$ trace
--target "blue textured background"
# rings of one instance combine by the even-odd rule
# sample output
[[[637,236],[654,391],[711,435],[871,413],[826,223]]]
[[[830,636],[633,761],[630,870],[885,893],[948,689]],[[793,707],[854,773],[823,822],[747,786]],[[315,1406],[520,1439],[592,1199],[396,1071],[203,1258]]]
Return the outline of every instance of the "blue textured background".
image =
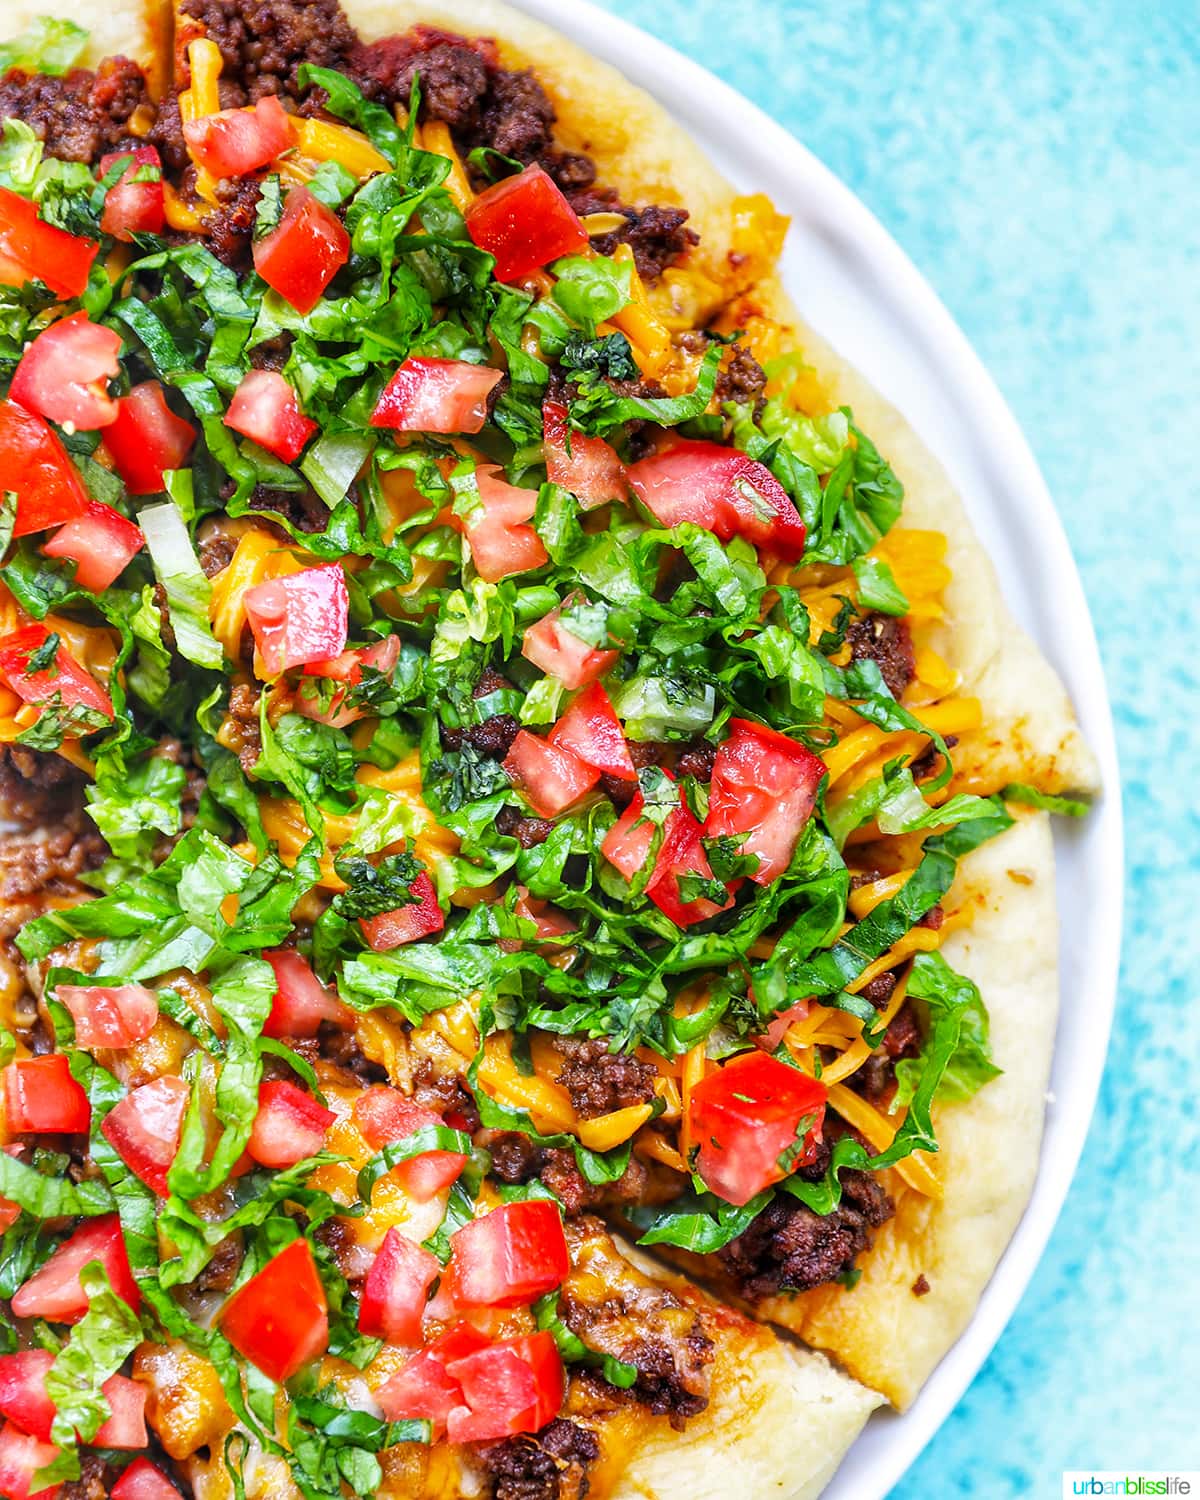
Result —
[[[1194,453],[1200,432],[1200,14],[1194,0],[875,0],[603,0],[610,8],[693,55],[784,123],[864,199],[929,278],[994,374],[1033,444],[1064,518],[1097,623],[1120,737],[1128,827],[1127,918],[1120,1002],[1107,1075],[1082,1165],[1046,1256],[1005,1336],[939,1437],[893,1494],[895,1498],[1059,1496],[1062,1469],[1200,1468],[1200,1146],[1196,1095],[1200,1072],[1200,993],[1194,937],[1200,928],[1200,832],[1196,788],[1200,749],[1200,490]]]

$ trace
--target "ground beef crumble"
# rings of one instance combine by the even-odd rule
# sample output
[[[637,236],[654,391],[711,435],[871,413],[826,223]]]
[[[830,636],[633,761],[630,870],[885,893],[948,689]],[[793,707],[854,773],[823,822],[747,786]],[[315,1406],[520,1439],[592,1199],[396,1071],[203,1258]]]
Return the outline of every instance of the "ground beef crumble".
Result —
[[[872,1245],[871,1232],[894,1214],[894,1203],[873,1174],[853,1170],[842,1173],[842,1201],[829,1215],[821,1216],[789,1195],[778,1195],[741,1235],[717,1253],[718,1259],[736,1281],[740,1294],[752,1301],[788,1291],[806,1291],[838,1279],[852,1267],[857,1256]],[[816,1180],[827,1170],[831,1144],[827,1137],[815,1161],[801,1173]]]
[[[57,77],[11,69],[0,80],[0,116],[22,119],[43,140],[47,154],[62,159],[94,164],[103,154],[128,141],[130,119],[140,107],[149,105],[145,78],[139,66],[125,57],[108,58],[97,71],[79,68]]]
[[[477,1456],[487,1475],[488,1488],[485,1493],[495,1500],[583,1500],[588,1491],[587,1469],[599,1457],[600,1448],[595,1434],[577,1423],[557,1417],[538,1433],[513,1437],[497,1443],[482,1445],[477,1451]]]
[[[915,675],[915,660],[911,632],[906,621],[878,613],[871,613],[852,622],[846,631],[846,642],[851,647],[851,661],[874,660],[878,666],[884,681],[895,698],[899,699]]]
[[[182,13],[199,23],[222,52],[226,81],[234,86],[229,98],[221,97],[223,106],[246,104],[267,95],[278,95],[296,102],[300,96],[296,70],[304,62],[345,71],[350,58],[359,46],[357,36],[337,0],[183,0]]]
[[[611,1052],[606,1039],[560,1036],[554,1039],[553,1046],[564,1058],[564,1064],[557,1077],[558,1083],[566,1089],[577,1112],[583,1119],[591,1119],[624,1108],[647,1102],[654,1097],[655,1068],[628,1054]]]

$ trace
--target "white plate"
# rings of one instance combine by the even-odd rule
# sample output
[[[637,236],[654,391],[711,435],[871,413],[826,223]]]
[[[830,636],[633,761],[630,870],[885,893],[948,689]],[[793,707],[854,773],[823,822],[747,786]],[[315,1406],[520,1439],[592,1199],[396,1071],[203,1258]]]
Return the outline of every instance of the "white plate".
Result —
[[[1041,1165],[1031,1202],[969,1326],[906,1415],[874,1415],[826,1493],[826,1500],[875,1500],[888,1492],[940,1427],[988,1355],[1023,1294],[1055,1224],[1082,1149],[1102,1073],[1116,991],[1121,926],[1123,842],[1115,741],[1101,662],[1081,583],[1062,527],[1035,459],[996,386],[941,302],[892,238],[851,191],[777,123],[706,70],[654,38],[583,0],[515,0],[519,7],[562,31],[656,96],[702,145],[729,179],[746,190],[764,190],[793,221],[783,265],[785,279],[808,319],[898,406],[949,470],[1000,576],[1008,603],[1065,680],[1109,791],[1081,827],[1059,819],[1056,840],[1063,994]]]

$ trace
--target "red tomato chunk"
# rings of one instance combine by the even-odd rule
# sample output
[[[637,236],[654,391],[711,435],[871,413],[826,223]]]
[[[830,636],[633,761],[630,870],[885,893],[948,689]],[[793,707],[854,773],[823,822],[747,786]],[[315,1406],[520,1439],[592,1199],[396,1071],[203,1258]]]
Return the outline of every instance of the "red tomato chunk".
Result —
[[[265,675],[274,679],[290,668],[338,656],[344,650],[348,632],[349,596],[342,566],[333,562],[258,584],[244,592],[243,602]]]
[[[94,1260],[103,1264],[111,1289],[136,1312],[140,1305],[140,1294],[132,1274],[118,1215],[111,1214],[84,1222],[17,1291],[12,1298],[12,1310],[19,1317],[40,1317],[52,1322],[74,1324],[82,1318],[88,1307],[88,1300],[81,1283],[80,1272]]]
[[[451,1239],[452,1256],[445,1276],[454,1304],[461,1309],[523,1306],[561,1285],[570,1270],[561,1216],[557,1205],[541,1199],[503,1205],[457,1230]]]
[[[275,229],[254,243],[252,251],[255,268],[269,286],[303,316],[312,311],[337,272],[350,258],[350,239],[338,217],[305,187],[295,187],[289,193],[281,219]]]
[[[189,151],[198,164],[217,179],[242,177],[266,165],[292,144],[292,131],[288,117],[277,96],[267,95],[250,108],[222,110],[182,124],[183,132]]]
[[[360,1306],[358,1325],[362,1333],[401,1345],[419,1345],[422,1337],[422,1322],[430,1288],[441,1273],[441,1265],[435,1256],[404,1236],[394,1227],[389,1230],[365,1280]]]
[[[539,815],[550,819],[583,797],[599,780],[600,772],[593,766],[587,765],[572,751],[524,730],[517,734],[502,767],[521,790]]]
[[[166,402],[161,385],[156,381],[147,381],[133,388],[128,396],[118,400],[116,420],[105,430],[104,445],[130,493],[136,496],[160,493],[165,489],[164,473],[182,467],[195,441],[196,433],[189,423],[172,412]]]
[[[189,1085],[179,1076],[166,1075],[133,1090],[108,1113],[101,1127],[102,1132],[130,1169],[160,1197],[168,1194],[168,1172],[176,1156],[190,1095]]]
[[[378,1086],[367,1089],[355,1102],[352,1111],[353,1121],[370,1147],[377,1152],[392,1143],[407,1139],[421,1130],[442,1125],[443,1121],[436,1113],[418,1104],[397,1089]],[[391,1169],[391,1174],[407,1193],[421,1202],[429,1201],[458,1178],[466,1164],[467,1157],[459,1152],[436,1149],[427,1151],[398,1164]]]
[[[687,521],[709,530],[724,541],[738,535],[769,549],[784,560],[797,561],[803,553],[806,537],[805,525],[782,485],[766,467],[737,450],[707,441],[677,441],[633,465],[628,471],[628,481],[640,500],[662,525],[671,528]]]
[[[549,481],[566,489],[575,495],[584,509],[592,509],[607,502],[627,499],[629,491],[625,468],[613,447],[602,438],[570,430],[568,408],[560,402],[548,400],[543,404],[543,449]]]
[[[329,1335],[326,1298],[308,1242],[299,1238],[279,1253],[228,1299],[219,1316],[220,1328],[239,1353],[275,1382],[284,1383],[327,1348]]]
[[[91,1111],[86,1093],[70,1073],[67,1055],[58,1053],[13,1062],[4,1069],[5,1118],[10,1133],[80,1133],[89,1130]]]
[[[318,424],[305,417],[300,409],[297,394],[281,373],[267,370],[251,370],[241,379],[223,423],[289,464],[298,457],[308,440],[318,429]]]
[[[522,646],[522,654],[534,665],[550,676],[557,678],[569,691],[582,688],[606,674],[616,662],[620,654],[617,650],[597,648],[573,633],[562,619],[564,613],[581,601],[581,596],[573,595],[525,631]]]
[[[486,420],[488,397],[502,378],[502,372],[487,366],[449,359],[413,356],[405,360],[383,389],[370,420],[370,425],[394,430],[451,434],[480,432]]]
[[[85,514],[64,524],[43,545],[42,550],[49,557],[70,559],[76,562],[75,580],[79,585],[96,593],[102,592],[114,582],[145,543],[141,529],[110,506],[89,499]]]
[[[99,247],[98,242],[73,235],[41,220],[34,202],[0,186],[0,283],[18,287],[38,279],[58,296],[66,299],[79,296],[87,289],[91,267]]]
[[[128,163],[115,185],[107,190],[101,219],[101,230],[122,242],[131,242],[135,233],[161,233],[165,222],[165,195],[159,154],[154,146],[145,145],[104,155],[99,164],[99,176],[102,181],[120,162]],[[150,176],[156,170],[159,174],[155,180]],[[143,173],[146,180],[136,180]]]
[[[443,929],[445,922],[432,881],[427,873],[421,871],[412,882],[410,891],[414,899],[405,906],[370,917],[359,919],[361,929],[370,947],[377,952],[388,951]]]
[[[326,1132],[336,1119],[335,1114],[297,1086],[287,1081],[267,1080],[259,1086],[259,1106],[247,1147],[250,1156],[262,1166],[277,1169],[289,1168],[305,1158],[316,1155],[322,1148]]]
[[[812,1160],[821,1137],[827,1091],[820,1082],[759,1050],[733,1059],[708,1075],[692,1092],[690,1122],[694,1140],[699,1144],[698,1171],[705,1183],[724,1200],[740,1206],[799,1166]],[[806,1118],[809,1122],[802,1145],[797,1141],[798,1128]]]
[[[156,1024],[159,1014],[158,997],[154,991],[138,985],[109,987],[59,984],[54,995],[71,1013],[75,1026],[75,1040],[78,1046],[90,1048],[125,1048],[148,1037]]]
[[[765,886],[787,870],[802,830],[812,813],[825,765],[812,751],[771,728],[738,718],[730,719],[730,735],[719,747],[713,766],[706,831],[713,836],[742,836],[740,852],[756,855],[761,862],[750,878]]]
[[[49,634],[43,625],[31,626],[0,639],[0,674],[14,693],[26,703],[37,705],[58,701],[64,708],[81,707],[94,710],[109,719],[113,718],[113,706],[107,692],[74,661],[65,646],[60,645],[51,668],[28,672],[29,659],[47,641]]]
[[[455,523],[465,529],[475,569],[486,582],[497,582],[510,575],[543,567],[550,559],[536,530],[526,523],[532,519],[537,501],[536,490],[513,486],[496,476],[501,472],[495,465],[480,465],[475,471],[479,503],[466,517],[455,517]]]
[[[599,683],[594,683],[576,697],[566,712],[553,727],[548,738],[551,744],[570,751],[587,765],[602,773],[630,780],[636,779],[636,771],[624,733],[608,695]]]
[[[501,282],[514,282],[551,261],[587,248],[587,231],[557,186],[541,167],[534,165],[489,187],[474,200],[466,212],[467,230],[475,244],[496,257],[495,276]]]
[[[23,353],[12,380],[9,396],[28,410],[35,411],[62,426],[69,424],[77,430],[94,430],[111,425],[117,414],[117,401],[108,394],[108,384],[118,376],[121,336],[109,328],[91,322],[85,313],[78,312],[51,324],[36,336]]]
[[[305,959],[295,949],[280,949],[262,954],[274,971],[277,987],[268,1019],[264,1027],[264,1035],[277,1038],[315,1038],[325,1023],[344,1031],[354,1027],[354,1013],[321,984]]]
[[[5,492],[16,494],[17,506],[13,535],[18,537],[44,530],[85,514],[89,498],[80,476],[55,433],[42,417],[11,400],[0,401],[0,469]]]

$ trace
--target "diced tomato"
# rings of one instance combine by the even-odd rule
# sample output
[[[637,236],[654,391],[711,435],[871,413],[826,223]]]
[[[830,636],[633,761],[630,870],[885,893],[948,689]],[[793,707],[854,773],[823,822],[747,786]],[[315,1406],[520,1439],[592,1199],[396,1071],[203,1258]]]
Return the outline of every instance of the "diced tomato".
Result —
[[[740,851],[758,856],[760,863],[750,878],[765,886],[787,870],[802,830],[812,813],[825,765],[812,751],[771,728],[740,718],[731,718],[729,737],[720,745],[713,765],[706,830],[712,836],[743,836]]]
[[[291,1378],[302,1366],[326,1350],[329,1336],[326,1296],[307,1240],[302,1238],[287,1246],[227,1300],[219,1316],[220,1328],[237,1350],[263,1373],[279,1384]]]
[[[297,394],[282,374],[275,371],[255,369],[248,372],[239,383],[223,423],[289,464],[297,458],[308,440],[318,429],[318,424],[305,417],[301,411]]]
[[[89,1130],[91,1111],[86,1093],[70,1073],[67,1056],[61,1052],[12,1062],[3,1071],[6,1123],[10,1133],[81,1133]]]
[[[154,991],[139,985],[128,985],[112,987],[60,984],[55,991],[55,996],[71,1012],[75,1025],[75,1038],[77,1045],[88,1048],[123,1048],[145,1039],[153,1029],[159,1017],[158,997]]]
[[[31,1488],[36,1473],[53,1462],[60,1455],[58,1447],[21,1432],[10,1421],[0,1431],[0,1494],[7,1500],[49,1500],[58,1494],[60,1486],[41,1487],[35,1490]]]
[[[645,866],[650,856],[651,847],[657,827],[649,818],[643,820],[644,798],[640,790],[635,794],[617,821],[606,835],[601,845],[601,854],[630,882]]]
[[[496,477],[500,471],[495,465],[479,465],[476,470],[479,504],[467,517],[455,517],[455,523],[465,531],[476,571],[487,582],[497,582],[510,575],[542,567],[550,560],[536,530],[527,524],[534,514],[537,498],[536,490],[513,486]]]
[[[465,1404],[450,1411],[447,1420],[447,1434],[451,1442],[487,1441],[541,1429],[559,1413],[565,1394],[565,1377],[562,1361],[552,1335],[546,1331],[504,1341],[447,1364],[447,1373],[459,1382]]]
[[[412,882],[410,891],[415,900],[395,910],[360,919],[360,927],[368,944],[374,951],[384,952],[444,929],[445,919],[438,902],[436,891],[427,873],[421,871]]]
[[[167,1176],[178,1150],[183,1123],[190,1097],[189,1085],[179,1076],[166,1075],[134,1089],[109,1112],[101,1126],[102,1133],[132,1171],[160,1197],[168,1194]]]
[[[339,656],[345,649],[349,618],[349,598],[343,566],[335,562],[263,582],[247,590],[242,599],[265,675],[274,679],[290,668]]]
[[[806,536],[805,525],[787,493],[767,467],[735,449],[708,441],[684,440],[662,449],[628,468],[628,480],[640,500],[663,526],[672,527],[688,521],[711,531],[724,541],[740,535],[758,546],[767,546],[783,560],[797,561],[803,553]]]
[[[125,1471],[111,1489],[111,1500],[179,1500],[179,1492],[167,1479],[157,1467],[144,1458],[137,1458]]]
[[[463,1403],[460,1383],[447,1373],[446,1365],[489,1346],[490,1339],[468,1322],[456,1323],[412,1358],[374,1394],[388,1420],[429,1420],[433,1425],[434,1442],[443,1435],[450,1411]]]
[[[394,1142],[404,1140],[422,1129],[443,1124],[443,1120],[434,1112],[423,1107],[398,1090],[383,1086],[368,1088],[356,1101],[351,1112],[354,1123],[372,1149],[377,1151]],[[429,1201],[458,1178],[466,1164],[467,1156],[455,1151],[431,1150],[412,1158],[392,1168],[392,1176],[410,1196],[421,1202]]]
[[[0,1356],[0,1413],[11,1420],[24,1432],[49,1442],[56,1409],[45,1389],[45,1377],[55,1360],[55,1353],[40,1349],[32,1349]]]
[[[44,419],[12,400],[0,401],[0,473],[5,491],[17,495],[17,508],[13,534],[17,537],[41,531],[84,514],[89,498],[80,476],[56,435]]]
[[[452,1256],[445,1276],[455,1305],[461,1309],[492,1307],[506,1308],[527,1304],[561,1285],[570,1270],[561,1216],[557,1205],[546,1200],[532,1199],[503,1205],[458,1229],[451,1238]]]
[[[684,927],[709,919],[734,904],[732,893],[721,906],[704,896],[687,902],[681,898],[678,882],[681,876],[692,875],[711,879],[712,871],[702,844],[703,829],[688,807],[682,804],[668,819],[654,871],[645,893],[677,926]]]
[[[363,667],[369,667],[390,678],[400,657],[401,642],[398,636],[389,636],[368,647],[345,652],[330,661],[307,664],[303,670],[305,675],[327,677],[347,685],[336,690],[324,708],[302,691],[296,701],[296,708],[302,715],[338,728],[345,727],[370,715],[371,709],[344,705],[349,687],[359,684],[363,679]]]
[[[539,941],[561,937],[576,931],[576,925],[569,915],[547,901],[532,897],[526,887],[518,885],[518,898],[514,905],[514,912],[519,918],[535,923],[536,937]]]
[[[275,1169],[287,1168],[307,1157],[316,1155],[322,1148],[326,1131],[335,1121],[336,1115],[299,1087],[287,1081],[270,1080],[260,1083],[259,1106],[247,1147],[249,1153],[260,1165]]]
[[[526,659],[547,674],[556,678],[570,691],[587,686],[607,673],[621,654],[615,650],[597,648],[573,633],[560,617],[576,603],[579,596],[572,596],[525,631],[521,650]]]
[[[49,1442],[56,1409],[46,1390],[45,1379],[55,1360],[55,1354],[49,1350],[36,1349],[0,1356],[0,1413],[9,1418],[23,1431],[45,1442]],[[147,1387],[116,1373],[103,1383],[101,1390],[112,1411],[92,1440],[94,1447],[135,1448],[145,1446],[147,1439],[144,1417]]]
[[[77,563],[75,582],[97,594],[112,584],[146,542],[139,527],[111,507],[89,498],[85,514],[64,524],[43,545],[42,550],[48,557],[72,559]]]
[[[126,1450],[144,1448],[147,1442],[145,1410],[149,1390],[145,1385],[116,1373],[101,1385],[102,1392],[109,1405],[111,1413],[98,1430],[91,1443],[96,1447]]]
[[[91,268],[99,247],[98,242],[73,235],[41,220],[34,202],[0,186],[0,283],[19,287],[35,279],[40,280],[60,298],[79,297],[87,287]]]
[[[119,1218],[115,1213],[85,1221],[15,1293],[11,1305],[17,1317],[40,1317],[52,1322],[74,1324],[87,1312],[88,1300],[80,1282],[80,1272],[93,1261],[100,1261],[107,1274],[110,1288],[136,1312],[140,1305],[140,1294],[131,1270]]]
[[[607,693],[599,683],[593,683],[578,695],[552,729],[548,738],[552,744],[571,751],[586,764],[603,773],[630,780],[636,779],[636,772],[624,732]]]
[[[593,766],[587,765],[570,750],[522,729],[517,735],[502,765],[504,770],[524,794],[537,813],[542,817],[551,818],[576,802],[598,782],[601,773]]]
[[[818,1081],[758,1049],[723,1064],[693,1088],[690,1103],[690,1124],[693,1138],[699,1145],[697,1172],[712,1191],[729,1203],[742,1206],[762,1190],[813,1159],[821,1137],[827,1089]],[[802,1148],[797,1152],[797,1134],[802,1120],[810,1119]]]
[[[533,165],[496,183],[473,200],[466,213],[467,231],[476,245],[496,257],[495,274],[498,281],[511,283],[558,258],[584,250],[588,244],[587,231],[559,188],[540,166]]]
[[[388,1231],[364,1283],[358,1321],[360,1332],[372,1337],[381,1337],[391,1344],[420,1345],[422,1337],[422,1322],[430,1288],[442,1271],[437,1258],[392,1227]]]
[[[782,1042],[787,1031],[794,1022],[805,1019],[809,1013],[810,1003],[809,999],[804,999],[775,1015],[763,1031],[754,1038],[756,1044],[768,1052],[774,1052]]]
[[[48,325],[25,349],[13,375],[9,396],[20,405],[63,426],[70,424],[77,430],[93,430],[109,426],[116,418],[116,400],[108,394],[108,384],[119,375],[120,334],[90,321],[85,312],[77,312]]]
[[[279,224],[263,238],[255,242],[252,249],[254,265],[260,276],[302,316],[311,312],[338,271],[350,257],[350,239],[338,216],[318,200],[307,188],[297,186],[290,191]]]
[[[111,720],[114,711],[109,695],[92,677],[79,666],[64,646],[60,644],[52,667],[31,673],[27,671],[29,659],[47,640],[49,634],[43,625],[31,625],[0,639],[0,674],[14,693],[24,702],[36,705],[58,701],[64,708],[79,707],[93,709]]]
[[[102,181],[119,162],[125,161],[129,163],[116,183],[106,194],[101,220],[101,230],[119,241],[130,242],[136,232],[161,233],[165,220],[165,196],[161,173],[161,161],[157,149],[149,144],[103,155],[99,167],[99,176]],[[147,169],[157,169],[160,175],[157,180],[134,180]]]
[[[269,163],[292,144],[292,126],[277,96],[265,95],[249,108],[226,109],[183,123],[184,140],[196,163],[217,179],[242,177]]]
[[[354,1029],[354,1013],[323,986],[305,959],[295,949],[279,949],[262,954],[273,969],[277,986],[268,1019],[264,1026],[264,1035],[277,1038],[312,1038],[318,1035],[322,1023],[328,1023],[342,1030]]]
[[[104,446],[131,495],[137,496],[160,493],[165,489],[164,472],[182,467],[195,441],[196,433],[189,423],[172,412],[165,400],[161,383],[151,380],[134,387],[127,396],[117,401],[117,418],[104,432]]]
[[[18,1220],[22,1211],[20,1205],[6,1198],[0,1197],[0,1234],[2,1234]]]
[[[543,449],[549,481],[570,491],[585,509],[591,509],[610,501],[627,499],[629,492],[624,466],[613,447],[602,438],[570,430],[568,408],[561,402],[546,399],[543,405],[544,440]]]
[[[502,378],[502,372],[487,366],[449,359],[412,356],[403,362],[382,391],[370,419],[370,425],[402,431],[455,434],[480,432],[486,420],[488,396]]]

